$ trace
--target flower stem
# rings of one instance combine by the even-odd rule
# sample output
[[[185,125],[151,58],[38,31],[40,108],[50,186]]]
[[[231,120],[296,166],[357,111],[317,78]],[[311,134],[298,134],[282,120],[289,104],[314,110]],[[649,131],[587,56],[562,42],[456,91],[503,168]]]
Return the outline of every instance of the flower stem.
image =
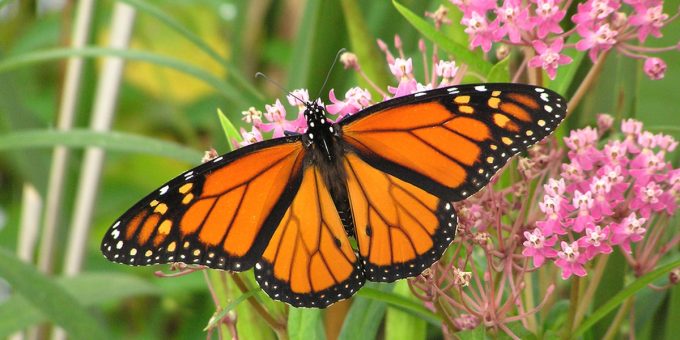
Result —
[[[583,318],[587,310],[588,306],[590,306],[592,302],[592,298],[596,291],[603,276],[604,270],[608,261],[609,255],[604,255],[599,257],[595,266],[593,273],[589,276],[590,280],[577,308],[573,324],[571,325],[573,331],[579,325]]]
[[[571,301],[569,309],[567,323],[563,334],[562,339],[571,339],[572,337],[571,335],[575,318],[576,308],[577,304],[576,301],[579,301],[580,283],[581,280],[580,277],[576,277],[572,282],[570,297],[570,301]]]
[[[569,101],[567,106],[568,110],[567,115],[574,111],[575,107],[579,104],[582,98],[587,92],[590,87],[593,83],[595,79],[599,74],[604,64],[608,52],[603,52],[598,58],[585,77],[572,97]]]
[[[611,323],[607,331],[602,339],[605,340],[610,340],[614,338],[617,334],[619,330],[622,321],[625,316],[632,305],[633,301],[633,297],[627,299],[619,309],[614,319]]]

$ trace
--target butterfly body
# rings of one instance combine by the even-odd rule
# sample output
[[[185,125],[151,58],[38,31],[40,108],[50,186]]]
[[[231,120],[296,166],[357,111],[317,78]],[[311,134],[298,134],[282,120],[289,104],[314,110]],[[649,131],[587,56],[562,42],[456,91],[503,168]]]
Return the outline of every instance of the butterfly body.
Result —
[[[439,259],[455,236],[457,217],[451,202],[464,199],[480,190],[511,157],[550,134],[566,115],[566,106],[562,97],[547,89],[517,84],[476,84],[437,89],[389,100],[367,108],[336,123],[328,122],[323,107],[315,103],[307,103],[304,113],[308,127],[305,133],[253,144],[214,159],[179,176],[141,200],[113,224],[102,241],[102,252],[111,261],[133,265],[179,262],[204,265],[215,269],[242,271],[253,267],[260,287],[271,297],[300,307],[323,307],[352,295],[367,281],[389,282],[419,274]]]

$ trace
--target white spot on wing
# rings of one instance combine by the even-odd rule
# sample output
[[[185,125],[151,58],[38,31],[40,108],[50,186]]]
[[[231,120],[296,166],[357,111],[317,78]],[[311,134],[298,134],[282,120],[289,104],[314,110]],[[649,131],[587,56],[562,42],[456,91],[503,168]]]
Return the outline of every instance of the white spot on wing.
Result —
[[[426,95],[426,92],[417,92],[419,93],[415,93],[414,96],[414,97],[418,97]]]
[[[169,189],[168,185],[166,185],[160,189],[159,192],[160,195],[164,195],[168,190]]]
[[[553,110],[553,108],[551,106],[547,105],[544,106],[545,111],[550,112],[554,111]]]
[[[546,91],[542,88],[535,88],[535,91],[540,93]]]
[[[111,227],[115,229],[116,228],[120,225],[120,221],[118,221]]]
[[[544,101],[548,102],[549,101],[549,97],[548,93],[541,93],[540,98]]]
[[[117,239],[118,238],[120,234],[120,230],[116,230],[118,229],[111,231],[111,234],[113,238],[113,239]]]
[[[216,158],[212,161],[215,163],[216,163],[222,160],[224,158],[221,156]]]
[[[488,90],[486,88],[485,85],[478,85],[480,86],[475,86],[474,88],[476,91],[483,92]]]

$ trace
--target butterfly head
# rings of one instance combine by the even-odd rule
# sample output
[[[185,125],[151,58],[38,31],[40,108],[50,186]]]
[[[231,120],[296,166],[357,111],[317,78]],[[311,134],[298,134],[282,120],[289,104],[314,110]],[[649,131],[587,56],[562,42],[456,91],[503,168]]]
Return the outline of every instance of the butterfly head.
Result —
[[[312,102],[310,101],[305,104],[304,116],[306,120],[308,128],[304,135],[304,137],[308,146],[316,145],[324,154],[329,160],[333,160],[333,139],[337,129],[326,119],[326,111],[324,107],[316,101]]]

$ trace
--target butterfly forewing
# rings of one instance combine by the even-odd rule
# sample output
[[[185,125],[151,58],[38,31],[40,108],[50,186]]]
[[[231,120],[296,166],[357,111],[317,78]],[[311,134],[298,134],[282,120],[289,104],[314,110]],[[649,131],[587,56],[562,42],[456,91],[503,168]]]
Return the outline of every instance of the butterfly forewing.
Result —
[[[481,85],[465,85],[428,91],[387,101],[371,107],[341,122],[344,141],[372,166],[405,180],[447,200],[461,200],[476,192],[489,182],[490,178],[515,154],[526,149],[550,134],[566,115],[566,104],[561,96],[547,89],[518,84],[485,84]]]
[[[304,148],[297,136],[254,145],[214,159],[177,177],[143,199],[117,220],[105,235],[101,248],[104,255],[111,261],[132,265],[146,265],[173,262],[205,265],[209,267],[239,271],[251,268],[260,257],[281,217],[290,203],[299,186]]]

